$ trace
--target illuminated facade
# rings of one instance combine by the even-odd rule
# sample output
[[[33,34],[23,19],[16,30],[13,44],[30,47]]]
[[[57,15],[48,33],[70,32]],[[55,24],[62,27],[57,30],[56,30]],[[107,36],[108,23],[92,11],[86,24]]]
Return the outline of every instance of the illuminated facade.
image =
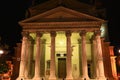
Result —
[[[108,44],[111,44],[107,41],[107,23],[105,20],[95,17],[96,14],[93,6],[87,4],[81,3],[76,0],[50,0],[46,2],[39,5],[30,7],[28,12],[27,13],[27,17],[26,19],[19,22],[19,23],[23,29],[22,33],[23,37],[22,39],[21,54],[20,65],[19,70],[19,74],[16,80],[57,80],[61,79],[72,80],[93,80],[91,79],[98,80],[117,80],[117,76],[115,64],[115,57],[113,51],[113,47]]]

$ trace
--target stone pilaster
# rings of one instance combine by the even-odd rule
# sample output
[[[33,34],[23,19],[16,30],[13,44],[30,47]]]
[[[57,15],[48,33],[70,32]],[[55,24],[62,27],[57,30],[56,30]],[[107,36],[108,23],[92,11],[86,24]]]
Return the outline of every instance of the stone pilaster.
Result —
[[[82,30],[84,31],[81,31],[80,35],[81,37],[82,42],[81,40],[82,52],[82,75],[83,73],[82,78],[84,80],[84,79],[88,80],[89,79],[88,74],[88,69],[87,62],[87,58],[86,53],[87,55],[86,50],[86,31]]]
[[[19,75],[17,79],[17,80],[21,80],[25,79],[25,74],[24,76],[25,71],[25,67],[26,61],[25,62],[26,58],[26,52],[27,42],[29,34],[28,32],[22,32],[22,37],[23,35],[22,42],[21,55],[20,64]]]
[[[56,80],[56,76],[55,72],[56,68],[55,63],[55,42],[56,32],[52,32],[50,33],[51,35],[51,55],[50,68],[50,75],[49,80]]]
[[[116,56],[114,56],[114,52],[113,49],[114,47],[113,46],[109,46],[110,55],[110,59],[112,71],[112,75],[114,79],[114,80],[118,80],[117,74],[116,63],[116,59],[115,61]]]
[[[104,64],[104,68],[105,72],[104,70],[105,74],[105,78],[106,76],[108,80],[115,80],[113,78],[112,71],[112,67],[110,57],[110,49],[109,51],[110,42],[104,42],[102,38],[101,42],[102,40],[103,52],[103,56]],[[108,66],[109,66],[109,67],[108,68]]]
[[[42,34],[40,32],[36,32],[36,49],[35,62],[35,74],[33,78],[33,80],[41,80],[40,71],[40,60],[41,55],[40,51],[41,53],[40,49],[41,41]]]
[[[66,65],[67,73],[66,80],[73,80],[72,73],[72,63],[71,59],[72,55],[71,48],[71,32],[70,31],[66,31],[67,43],[66,41],[67,45],[67,57],[66,61],[67,67]]]
[[[101,41],[100,34],[101,33],[98,29],[98,31],[95,31],[95,37],[97,45],[96,47],[97,51],[97,58],[96,62],[97,60],[98,73],[99,73],[98,80],[106,80],[104,73],[104,67],[103,62],[102,49]]]
[[[17,79],[17,78],[19,75],[19,68],[20,64],[21,50],[21,45],[23,44],[19,43],[16,43],[16,45],[18,46],[14,47],[14,54],[15,52],[13,59],[12,57],[13,61],[13,64],[16,66],[13,66],[13,70],[11,78],[11,80],[13,80]]]

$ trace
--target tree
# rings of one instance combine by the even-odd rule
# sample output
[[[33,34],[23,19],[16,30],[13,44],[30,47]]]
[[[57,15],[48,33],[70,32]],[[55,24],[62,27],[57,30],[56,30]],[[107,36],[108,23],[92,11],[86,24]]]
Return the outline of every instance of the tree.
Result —
[[[5,61],[4,61],[0,63],[0,74],[2,74],[8,72],[9,68],[8,67],[8,63],[7,65]]]
[[[1,37],[0,38],[0,50],[4,51],[3,52],[3,54],[0,54],[0,74],[2,74],[8,72],[9,68],[8,69],[8,64],[6,62],[7,57],[6,59],[6,54],[8,54],[8,52],[9,46],[6,44],[2,44]]]

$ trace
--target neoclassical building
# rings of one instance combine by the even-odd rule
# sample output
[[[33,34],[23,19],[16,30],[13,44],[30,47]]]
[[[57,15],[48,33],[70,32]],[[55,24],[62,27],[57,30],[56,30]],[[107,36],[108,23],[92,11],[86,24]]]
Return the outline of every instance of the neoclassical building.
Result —
[[[27,14],[25,19],[19,22],[19,23],[23,30],[22,31],[22,42],[17,45],[21,45],[22,46],[16,48],[16,53],[18,53],[22,56],[20,56],[19,72],[18,76],[15,80],[117,80],[116,66],[114,53],[113,50],[114,46],[110,46],[110,43],[108,37],[107,25],[107,21],[98,17],[97,18],[97,13],[100,14],[98,10],[93,5],[89,5],[76,0],[49,0],[45,2],[40,4],[34,5],[28,9]]]

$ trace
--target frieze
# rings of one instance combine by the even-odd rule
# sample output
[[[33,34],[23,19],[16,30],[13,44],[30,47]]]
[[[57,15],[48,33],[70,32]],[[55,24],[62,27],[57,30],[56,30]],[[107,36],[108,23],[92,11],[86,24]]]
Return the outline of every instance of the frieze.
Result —
[[[88,21],[90,22],[49,22],[35,23],[37,22],[33,23],[20,23],[20,25],[24,28],[30,27],[33,26],[32,28],[35,29],[33,28],[38,28],[45,27],[43,28],[48,27],[52,27],[56,26],[56,28],[63,27],[68,27],[66,26],[72,27],[70,26],[75,27],[75,26],[79,27],[77,26],[82,27],[94,27],[95,26],[99,28],[102,24],[102,22],[90,21],[92,22]]]
[[[61,29],[54,29],[56,28],[52,29],[38,29],[26,28],[28,29],[24,29],[23,31],[27,31],[32,32],[40,31],[43,32],[48,33],[52,31],[65,31],[78,32],[82,30],[85,30],[89,32],[94,32],[94,30],[100,30],[97,28],[77,28],[79,29],[74,28],[64,29],[65,28]]]

